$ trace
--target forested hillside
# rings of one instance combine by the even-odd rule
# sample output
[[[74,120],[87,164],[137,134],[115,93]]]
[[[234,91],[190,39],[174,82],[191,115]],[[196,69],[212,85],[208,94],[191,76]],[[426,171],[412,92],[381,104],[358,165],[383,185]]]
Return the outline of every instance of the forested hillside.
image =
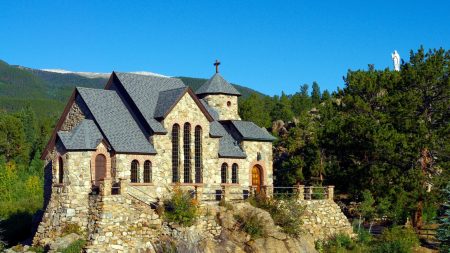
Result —
[[[241,87],[240,91],[248,96],[240,100],[240,115],[245,120],[250,120],[270,130],[277,138],[274,150],[274,162],[275,184],[279,186],[290,186],[297,183],[309,185],[335,185],[338,196],[345,200],[365,203],[359,214],[369,222],[381,218],[391,224],[405,224],[408,217],[416,228],[426,223],[437,222],[443,204],[448,198],[442,190],[449,181],[450,151],[450,81],[449,77],[450,52],[442,49],[427,51],[421,48],[417,51],[411,52],[410,59],[401,66],[401,71],[379,70],[372,65],[366,70],[349,71],[345,78],[345,87],[334,92],[321,91],[318,83],[300,85],[297,93],[268,97]],[[13,67],[1,62],[0,75],[0,106],[11,110],[0,112],[0,217],[7,221],[2,224],[5,239],[13,244],[29,235],[32,215],[42,209],[42,163],[38,158],[47,140],[56,120],[55,114],[59,114],[68,94],[62,86],[71,88],[82,79],[63,80],[59,90],[50,93],[48,77],[44,74]],[[200,79],[182,78],[184,82],[194,88],[204,81]],[[88,80],[91,87],[101,87],[101,80]]]
[[[75,87],[103,88],[108,80],[108,77],[88,77],[73,73],[62,73],[46,71],[18,66],[10,65],[5,62],[0,60],[0,110],[2,109],[11,112],[15,112],[28,105],[34,110],[37,116],[48,116],[57,117],[63,109],[65,104],[73,91]],[[184,77],[179,77],[183,82],[195,90],[208,79]],[[233,84],[241,93],[245,98],[254,93],[261,95],[262,94],[243,86]]]

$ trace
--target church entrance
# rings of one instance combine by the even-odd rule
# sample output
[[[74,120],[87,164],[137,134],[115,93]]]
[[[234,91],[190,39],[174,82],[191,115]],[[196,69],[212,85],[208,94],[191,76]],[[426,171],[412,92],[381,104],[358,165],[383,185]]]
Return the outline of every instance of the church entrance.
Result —
[[[256,193],[260,193],[261,189],[261,184],[262,178],[261,174],[262,176],[261,170],[259,166],[255,165],[252,169],[252,185],[255,189]]]
[[[104,155],[100,154],[96,156],[95,161],[95,180],[94,184],[97,186],[99,186],[101,180],[102,182],[106,176],[106,158]]]

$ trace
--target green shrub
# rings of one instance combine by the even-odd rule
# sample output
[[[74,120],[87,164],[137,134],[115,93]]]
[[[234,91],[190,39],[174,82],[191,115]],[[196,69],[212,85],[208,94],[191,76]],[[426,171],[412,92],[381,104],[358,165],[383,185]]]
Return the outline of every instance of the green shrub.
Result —
[[[45,249],[41,246],[33,246],[29,248],[28,251],[39,253],[44,253],[45,251]]]
[[[74,233],[79,235],[83,234],[82,233],[81,229],[79,225],[74,223],[69,223],[65,225],[62,230],[62,236]]]
[[[257,195],[249,199],[249,203],[254,206],[265,210],[269,212],[276,225],[280,226],[283,232],[291,235],[298,236],[301,232],[302,218],[305,208],[305,207],[298,203],[296,199],[292,198],[288,198],[274,199],[266,197],[263,195]]]
[[[264,226],[263,227],[263,222],[257,214],[253,212],[254,213],[247,214],[242,216],[240,215],[235,215],[234,217],[236,220],[238,224],[240,229],[250,235],[252,239],[256,239],[261,237],[265,235]]]
[[[78,253],[82,252],[83,247],[86,245],[86,241],[81,239],[77,240],[72,243],[67,247],[63,249],[59,249],[60,252],[63,253]]]
[[[355,248],[355,244],[352,239],[348,235],[343,233],[339,233],[330,238],[325,244],[326,246],[327,252],[340,251],[347,250],[351,250]]]
[[[361,230],[357,233],[358,235],[358,243],[363,244],[369,244],[372,240],[372,236],[368,231],[364,229],[359,229]]]
[[[172,195],[171,199],[165,200],[164,203],[164,217],[167,221],[179,223],[181,225],[185,226],[189,226],[193,224],[197,216],[197,204],[196,200],[192,198],[189,192],[180,190],[181,189],[175,189]]]
[[[372,252],[377,253],[406,253],[411,252],[414,247],[419,245],[419,240],[415,232],[411,229],[407,229],[399,227],[392,227],[394,228],[384,230],[382,234],[378,243],[373,246]]]
[[[321,187],[323,186],[319,184],[316,184],[312,186],[315,187],[319,187],[317,188],[311,188],[312,192],[311,196],[313,200],[314,199],[325,199],[326,197],[326,192],[325,188]]]

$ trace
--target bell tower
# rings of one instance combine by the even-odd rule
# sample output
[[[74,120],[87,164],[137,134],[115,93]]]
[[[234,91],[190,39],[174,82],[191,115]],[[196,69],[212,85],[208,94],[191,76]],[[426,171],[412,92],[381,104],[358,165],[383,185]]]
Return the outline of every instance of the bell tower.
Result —
[[[219,69],[220,61],[216,60],[214,63],[216,73],[207,81],[199,88],[197,89],[196,94],[199,98],[206,102],[210,107],[217,111],[219,116],[219,120],[240,120],[238,112],[238,97],[242,95],[219,74]]]

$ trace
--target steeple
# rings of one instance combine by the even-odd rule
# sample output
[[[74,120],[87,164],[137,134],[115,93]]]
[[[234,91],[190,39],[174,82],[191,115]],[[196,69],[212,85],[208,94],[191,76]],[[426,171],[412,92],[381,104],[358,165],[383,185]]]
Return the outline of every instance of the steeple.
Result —
[[[226,81],[219,73],[219,65],[221,64],[219,60],[216,60],[214,63],[216,73],[207,81],[200,87],[195,92],[197,96],[205,102],[212,108],[218,112],[220,120],[239,120],[240,118],[238,114],[238,96],[242,96],[237,89]]]
[[[209,94],[221,94],[239,96],[241,95],[237,89],[227,82],[219,73],[219,69],[220,61],[216,60],[214,64],[214,65],[216,69],[216,73],[207,81],[199,88],[196,91],[196,95],[202,97]]]

